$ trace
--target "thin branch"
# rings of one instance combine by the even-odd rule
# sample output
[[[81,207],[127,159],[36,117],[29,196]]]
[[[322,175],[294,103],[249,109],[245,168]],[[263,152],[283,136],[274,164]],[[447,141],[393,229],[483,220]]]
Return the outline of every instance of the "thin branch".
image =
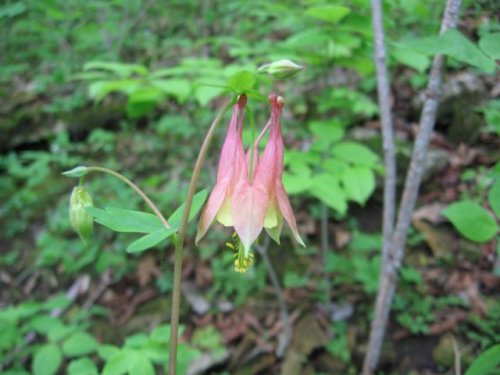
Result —
[[[396,204],[396,162],[393,125],[391,106],[392,98],[392,94],[390,90],[389,77],[386,62],[386,54],[384,40],[384,34],[381,5],[379,0],[372,0],[373,27],[374,31],[375,57],[375,61],[377,76],[377,86],[383,141],[383,149],[385,173],[384,182],[383,228],[383,243],[382,258],[387,260],[390,249],[390,242],[392,238],[394,227]]]
[[[323,276],[325,280],[325,303],[329,303],[330,301],[331,290],[330,283],[328,279],[328,273],[326,270],[326,261],[327,253],[330,247],[329,235],[328,228],[328,208],[325,204],[321,203],[321,256],[321,262],[323,265]]]
[[[391,104],[392,96],[390,90],[388,72],[386,62],[386,57],[381,0],[372,0],[371,4],[372,12],[372,24],[374,35],[374,44],[375,48],[374,55],[377,77],[377,86],[383,141],[383,149],[385,173],[384,182],[383,225],[383,237],[382,258],[380,272],[381,277],[385,274],[391,248],[391,243],[394,227],[394,221],[396,206],[396,163]],[[385,329],[385,326],[379,326],[377,321],[373,320],[371,328],[368,349],[365,357],[364,366],[364,373],[370,373],[366,368],[375,367],[379,357],[380,349]]]
[[[460,349],[459,349],[457,341],[454,336],[451,336],[451,340],[453,348],[454,354],[454,365],[455,375],[461,375],[461,356]]]
[[[101,276],[99,284],[97,286],[87,299],[82,306],[82,310],[89,310],[102,295],[106,289],[112,284],[111,269],[107,269]]]
[[[281,316],[283,323],[283,331],[281,336],[280,334],[278,345],[276,349],[276,355],[280,358],[283,356],[290,342],[292,335],[292,328],[290,322],[288,310],[283,291],[281,287],[280,283],[269,256],[267,252],[269,247],[270,242],[269,237],[266,236],[262,246],[255,245],[257,250],[263,259],[276,295],[280,309]]]
[[[430,139],[434,126],[437,112],[439,92],[441,84],[441,71],[444,59],[442,55],[436,55],[433,61],[427,89],[427,95],[423,108],[420,121],[418,134],[415,143],[414,149],[406,179],[400,207],[398,214],[398,218],[387,258],[383,260],[384,267],[379,285],[375,310],[375,315],[372,325],[368,347],[363,367],[363,375],[373,374],[378,362],[382,343],[396,286],[397,276],[403,259],[407,236],[413,210],[415,206],[423,173],[424,164]],[[451,28],[456,28],[461,4],[461,0],[448,0],[445,9],[440,31],[442,33]],[[372,6],[381,12],[379,0],[372,0]]]

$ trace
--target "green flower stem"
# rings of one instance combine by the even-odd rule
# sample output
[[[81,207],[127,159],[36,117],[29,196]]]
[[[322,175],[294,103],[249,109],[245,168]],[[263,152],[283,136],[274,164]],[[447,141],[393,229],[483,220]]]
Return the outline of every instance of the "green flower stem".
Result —
[[[179,324],[180,304],[181,278],[184,242],[186,234],[189,215],[196,187],[202,167],[203,163],[217,126],[220,122],[224,113],[231,107],[233,101],[229,100],[221,109],[213,121],[206,135],[200,150],[193,170],[185,203],[185,207],[177,238],[174,240],[175,244],[174,264],[173,287],[172,305],[170,325],[171,326],[170,337],[170,346],[169,375],[176,375],[177,361],[178,325]]]
[[[140,195],[141,197],[148,205],[166,228],[169,229],[172,227],[161,213],[157,207],[143,191],[135,184],[130,180],[124,176],[119,173],[109,169],[101,167],[86,167],[86,171],[90,172],[94,171],[97,172],[101,172],[109,174],[119,179],[128,185]]]

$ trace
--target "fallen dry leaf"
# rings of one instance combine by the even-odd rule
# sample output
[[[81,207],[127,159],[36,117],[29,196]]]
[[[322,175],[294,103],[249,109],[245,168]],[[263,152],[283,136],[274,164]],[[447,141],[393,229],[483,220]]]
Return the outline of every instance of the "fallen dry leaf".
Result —
[[[412,220],[416,221],[420,221],[425,220],[435,224],[437,224],[445,221],[444,217],[440,214],[446,206],[446,205],[436,202],[427,204],[421,207],[414,211],[412,218]]]
[[[142,287],[146,286],[151,280],[152,278],[157,277],[161,275],[161,271],[156,265],[155,259],[152,255],[148,255],[143,257],[139,260],[136,273],[140,286]]]
[[[452,251],[455,243],[454,238],[451,234],[447,232],[443,229],[439,229],[423,220],[413,220],[413,225],[425,238],[427,243],[433,252],[434,256],[442,256]]]

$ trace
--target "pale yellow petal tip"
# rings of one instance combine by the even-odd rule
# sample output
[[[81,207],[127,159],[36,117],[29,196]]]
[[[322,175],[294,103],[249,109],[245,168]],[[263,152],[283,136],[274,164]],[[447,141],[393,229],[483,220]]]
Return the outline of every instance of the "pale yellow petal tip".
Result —
[[[294,233],[294,237],[298,244],[299,243],[302,247],[306,248],[306,246],[302,239],[298,233]]]
[[[197,235],[196,233],[195,241],[195,245],[198,246],[199,244],[199,243],[204,236],[205,233],[201,233],[198,231]]]

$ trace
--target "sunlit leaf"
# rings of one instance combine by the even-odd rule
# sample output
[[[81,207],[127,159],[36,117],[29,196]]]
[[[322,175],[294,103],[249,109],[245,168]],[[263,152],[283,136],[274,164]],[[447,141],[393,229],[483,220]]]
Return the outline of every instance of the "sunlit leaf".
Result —
[[[130,253],[134,253],[141,252],[152,247],[156,246],[156,245],[175,233],[177,231],[174,229],[167,229],[163,228],[158,231],[148,234],[131,243],[127,248],[126,251]]]
[[[104,210],[93,207],[90,207],[86,209],[95,219],[98,223],[107,227],[112,230],[119,232],[151,233],[158,231],[164,228],[164,227],[160,220],[155,215],[139,211],[135,211],[118,208],[109,207]]]
[[[204,189],[195,194],[193,198],[192,204],[189,215],[189,221],[191,221],[198,213],[202,207],[207,197],[208,193],[206,189]],[[183,204],[177,208],[173,214],[168,218],[169,224],[174,228],[178,229],[180,226],[184,210],[185,204]]]
[[[228,80],[228,85],[234,92],[239,93],[243,93],[252,89],[255,84],[256,80],[255,78],[255,74],[249,71],[244,70],[236,73],[231,76]]]
[[[488,33],[481,37],[479,44],[480,48],[488,55],[493,59],[500,60],[500,33]]]
[[[345,192],[348,198],[349,199],[363,205],[371,195],[375,188],[375,179],[374,172],[370,168],[362,166],[357,166],[351,167],[345,169],[341,177]]]
[[[472,241],[482,243],[491,240],[498,231],[498,225],[490,214],[481,206],[476,202],[464,200],[464,201],[455,202],[443,210],[442,214],[450,220],[455,227],[463,236]]]
[[[500,369],[500,344],[496,344],[483,352],[481,355],[479,355],[469,367],[465,373],[465,375],[489,375],[498,374]]]
[[[89,334],[85,332],[80,331],[73,334],[63,342],[62,348],[65,355],[68,356],[79,356],[91,353],[95,351],[97,347],[97,342],[94,337]]]
[[[309,16],[333,23],[337,23],[351,13],[351,10],[347,7],[335,5],[325,5],[323,6],[316,6],[308,8],[305,13]]]
[[[311,179],[310,193],[331,208],[343,215],[347,212],[347,200],[344,192],[341,188],[338,180],[329,174],[320,174]]]
[[[46,344],[41,347],[35,353],[33,359],[32,366],[32,370],[34,375],[51,375],[56,374],[62,362],[62,355],[60,350],[58,346],[53,344]]]

